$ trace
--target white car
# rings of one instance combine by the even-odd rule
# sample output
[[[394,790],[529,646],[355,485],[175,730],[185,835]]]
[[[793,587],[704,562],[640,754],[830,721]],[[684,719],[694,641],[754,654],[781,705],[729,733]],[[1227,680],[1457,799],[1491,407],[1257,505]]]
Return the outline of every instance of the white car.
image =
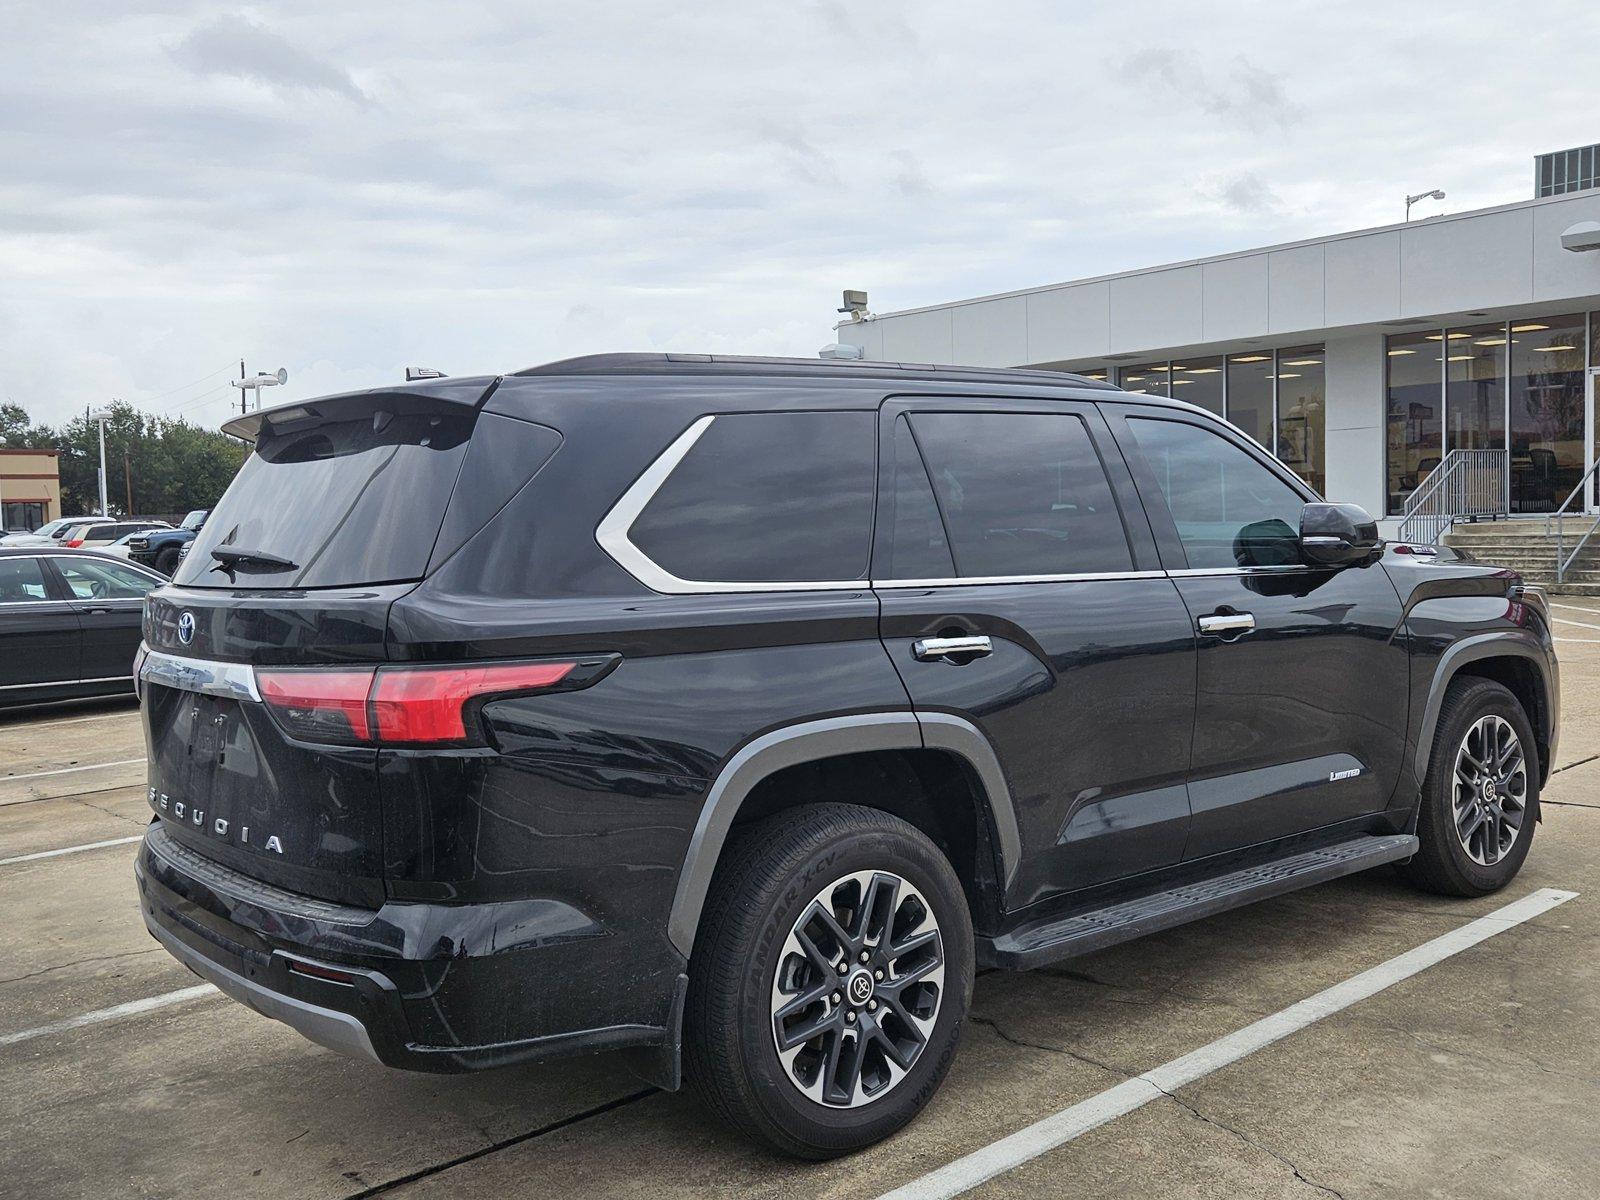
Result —
[[[58,544],[70,528],[94,524],[112,524],[114,519],[107,517],[72,517],[56,519],[29,533],[10,533],[0,536],[0,547],[45,545]]]
[[[65,548],[102,550],[129,534],[154,529],[171,528],[170,524],[163,521],[136,520],[86,523],[79,522],[65,532],[58,544]]]

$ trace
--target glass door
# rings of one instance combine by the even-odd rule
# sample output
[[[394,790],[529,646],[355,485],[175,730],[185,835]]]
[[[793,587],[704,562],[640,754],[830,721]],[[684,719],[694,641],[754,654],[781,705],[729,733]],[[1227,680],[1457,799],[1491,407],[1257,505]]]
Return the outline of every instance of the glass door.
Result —
[[[1510,328],[1509,410],[1508,415],[1512,513],[1553,512],[1579,484],[1591,459],[1589,376],[1586,360],[1587,332],[1582,314],[1512,321]]]

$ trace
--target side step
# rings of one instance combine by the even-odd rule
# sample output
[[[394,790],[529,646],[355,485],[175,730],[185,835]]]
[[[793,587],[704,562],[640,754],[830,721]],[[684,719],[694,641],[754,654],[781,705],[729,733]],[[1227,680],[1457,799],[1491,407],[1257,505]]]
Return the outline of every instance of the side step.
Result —
[[[979,939],[978,956],[980,965],[1027,970],[1093,951],[1248,904],[1413,856],[1420,844],[1413,835],[1366,836],[1104,907],[1027,926],[992,939]]]

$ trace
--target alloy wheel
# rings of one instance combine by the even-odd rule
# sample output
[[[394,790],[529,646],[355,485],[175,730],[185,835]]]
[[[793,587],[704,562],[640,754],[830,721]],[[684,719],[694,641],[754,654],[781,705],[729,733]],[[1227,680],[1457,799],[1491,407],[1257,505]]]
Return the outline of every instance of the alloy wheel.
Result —
[[[1453,818],[1458,839],[1469,857],[1481,866],[1493,866],[1505,857],[1515,843],[1526,814],[1527,786],[1527,761],[1517,733],[1507,721],[1495,714],[1479,718],[1468,730],[1457,752],[1453,780]]]
[[[800,1092],[819,1104],[839,1108],[856,1108],[882,1098],[907,1076],[926,1047],[942,1004],[945,966],[942,937],[933,911],[919,891],[904,878],[887,871],[860,871],[842,877],[821,890],[802,911],[783,945],[773,980],[771,1002],[774,1043],[786,1076]]]

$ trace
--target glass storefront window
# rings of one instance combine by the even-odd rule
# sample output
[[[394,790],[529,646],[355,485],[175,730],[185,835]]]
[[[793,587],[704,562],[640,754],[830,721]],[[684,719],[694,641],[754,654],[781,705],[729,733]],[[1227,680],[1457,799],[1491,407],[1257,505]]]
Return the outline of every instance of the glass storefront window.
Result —
[[[1505,373],[1507,354],[1507,330],[1503,323],[1447,331],[1428,335],[1429,340],[1442,347],[1445,358],[1445,411],[1448,424],[1446,450],[1499,448],[1504,445]]]
[[[1224,398],[1224,359],[1217,358],[1184,359],[1171,365],[1171,393],[1174,397],[1203,408],[1219,416],[1223,416]]]
[[[1585,468],[1585,390],[1586,322],[1582,314],[1513,321],[1510,326],[1510,455],[1512,510],[1516,512],[1550,512],[1560,505],[1582,478]]]
[[[1118,386],[1131,393],[1165,396],[1171,396],[1169,364],[1164,362],[1119,368]]]
[[[1273,355],[1269,352],[1254,351],[1229,357],[1227,364],[1227,391],[1228,419],[1239,428],[1267,448],[1272,450],[1273,396]]]
[[[1320,495],[1326,496],[1325,422],[1326,374],[1324,345],[1312,345],[1281,350],[1277,353],[1277,432],[1274,454]],[[1230,415],[1233,409],[1233,394],[1230,387],[1229,399]]]
[[[1387,506],[1390,516],[1403,512],[1405,499],[1442,459],[1442,367],[1446,342],[1441,334],[1399,334],[1386,339],[1387,384],[1386,395]]]

